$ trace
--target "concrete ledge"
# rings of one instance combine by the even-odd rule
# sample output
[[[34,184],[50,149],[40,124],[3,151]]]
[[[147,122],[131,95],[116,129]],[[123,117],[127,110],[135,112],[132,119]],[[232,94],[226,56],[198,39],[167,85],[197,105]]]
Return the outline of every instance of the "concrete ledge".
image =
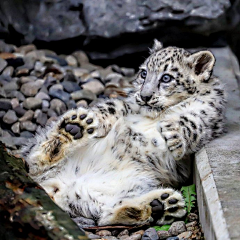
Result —
[[[195,159],[194,168],[195,172],[194,177],[197,187],[199,211],[200,213],[200,221],[202,225],[206,240],[240,240],[240,152],[240,108],[239,79],[240,74],[238,65],[235,57],[229,48],[220,48],[216,49],[211,49],[217,59],[214,74],[220,78],[225,85],[225,90],[228,94],[228,100],[226,112],[226,123],[228,132],[221,137],[216,139],[209,144],[195,155]]]
[[[206,151],[204,147],[201,151],[196,154],[196,160],[194,165],[195,167],[194,172],[195,170],[195,182],[197,190],[197,194],[199,213],[200,221],[202,225],[204,232],[205,239],[210,240],[229,240],[230,238],[227,227],[219,197],[216,186],[213,176],[208,157],[208,156]]]

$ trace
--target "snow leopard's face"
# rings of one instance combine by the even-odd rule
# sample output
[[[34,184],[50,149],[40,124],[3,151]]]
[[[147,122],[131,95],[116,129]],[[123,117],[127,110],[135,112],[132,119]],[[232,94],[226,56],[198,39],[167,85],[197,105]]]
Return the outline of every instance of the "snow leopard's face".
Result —
[[[135,95],[137,103],[144,108],[147,112],[156,111],[160,112],[172,106],[177,104],[197,92],[198,87],[203,81],[207,82],[210,77],[215,60],[213,55],[208,51],[202,51],[192,54],[183,49],[173,47],[163,48],[159,42],[155,41],[155,44],[150,56],[149,56],[141,67],[135,82],[138,90]]]

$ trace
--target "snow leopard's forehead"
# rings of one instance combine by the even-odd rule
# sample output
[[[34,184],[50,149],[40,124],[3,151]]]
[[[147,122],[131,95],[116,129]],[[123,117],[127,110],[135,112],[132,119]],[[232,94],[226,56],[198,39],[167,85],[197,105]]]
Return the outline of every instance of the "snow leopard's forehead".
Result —
[[[148,71],[153,72],[157,72],[166,71],[167,69],[176,67],[180,65],[184,64],[184,58],[189,56],[191,54],[185,50],[181,48],[173,47],[168,47],[154,53],[150,55],[148,59],[146,60],[144,64]]]

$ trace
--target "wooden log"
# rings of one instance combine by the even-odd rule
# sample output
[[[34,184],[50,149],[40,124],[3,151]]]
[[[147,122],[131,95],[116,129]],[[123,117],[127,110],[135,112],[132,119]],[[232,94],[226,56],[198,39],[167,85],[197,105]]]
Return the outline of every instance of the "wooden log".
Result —
[[[2,144],[0,144],[0,239],[3,240],[27,239],[42,240],[48,239],[59,240],[73,240],[77,239],[84,240],[88,239],[83,232],[72,220],[67,213],[66,213],[55,204],[42,188],[29,177],[24,166],[24,163],[22,159],[14,157],[8,153]]]

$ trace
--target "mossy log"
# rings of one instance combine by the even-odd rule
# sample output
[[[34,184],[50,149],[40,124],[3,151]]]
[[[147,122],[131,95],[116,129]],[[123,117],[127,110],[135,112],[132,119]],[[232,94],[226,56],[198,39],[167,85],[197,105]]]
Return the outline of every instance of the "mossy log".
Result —
[[[72,240],[79,239],[84,240],[88,238],[85,235],[72,220],[67,213],[66,213],[55,204],[42,188],[29,177],[24,166],[23,160],[10,155],[6,150],[2,144],[0,144],[0,239],[3,240],[27,239],[42,240],[48,239],[59,240]]]

